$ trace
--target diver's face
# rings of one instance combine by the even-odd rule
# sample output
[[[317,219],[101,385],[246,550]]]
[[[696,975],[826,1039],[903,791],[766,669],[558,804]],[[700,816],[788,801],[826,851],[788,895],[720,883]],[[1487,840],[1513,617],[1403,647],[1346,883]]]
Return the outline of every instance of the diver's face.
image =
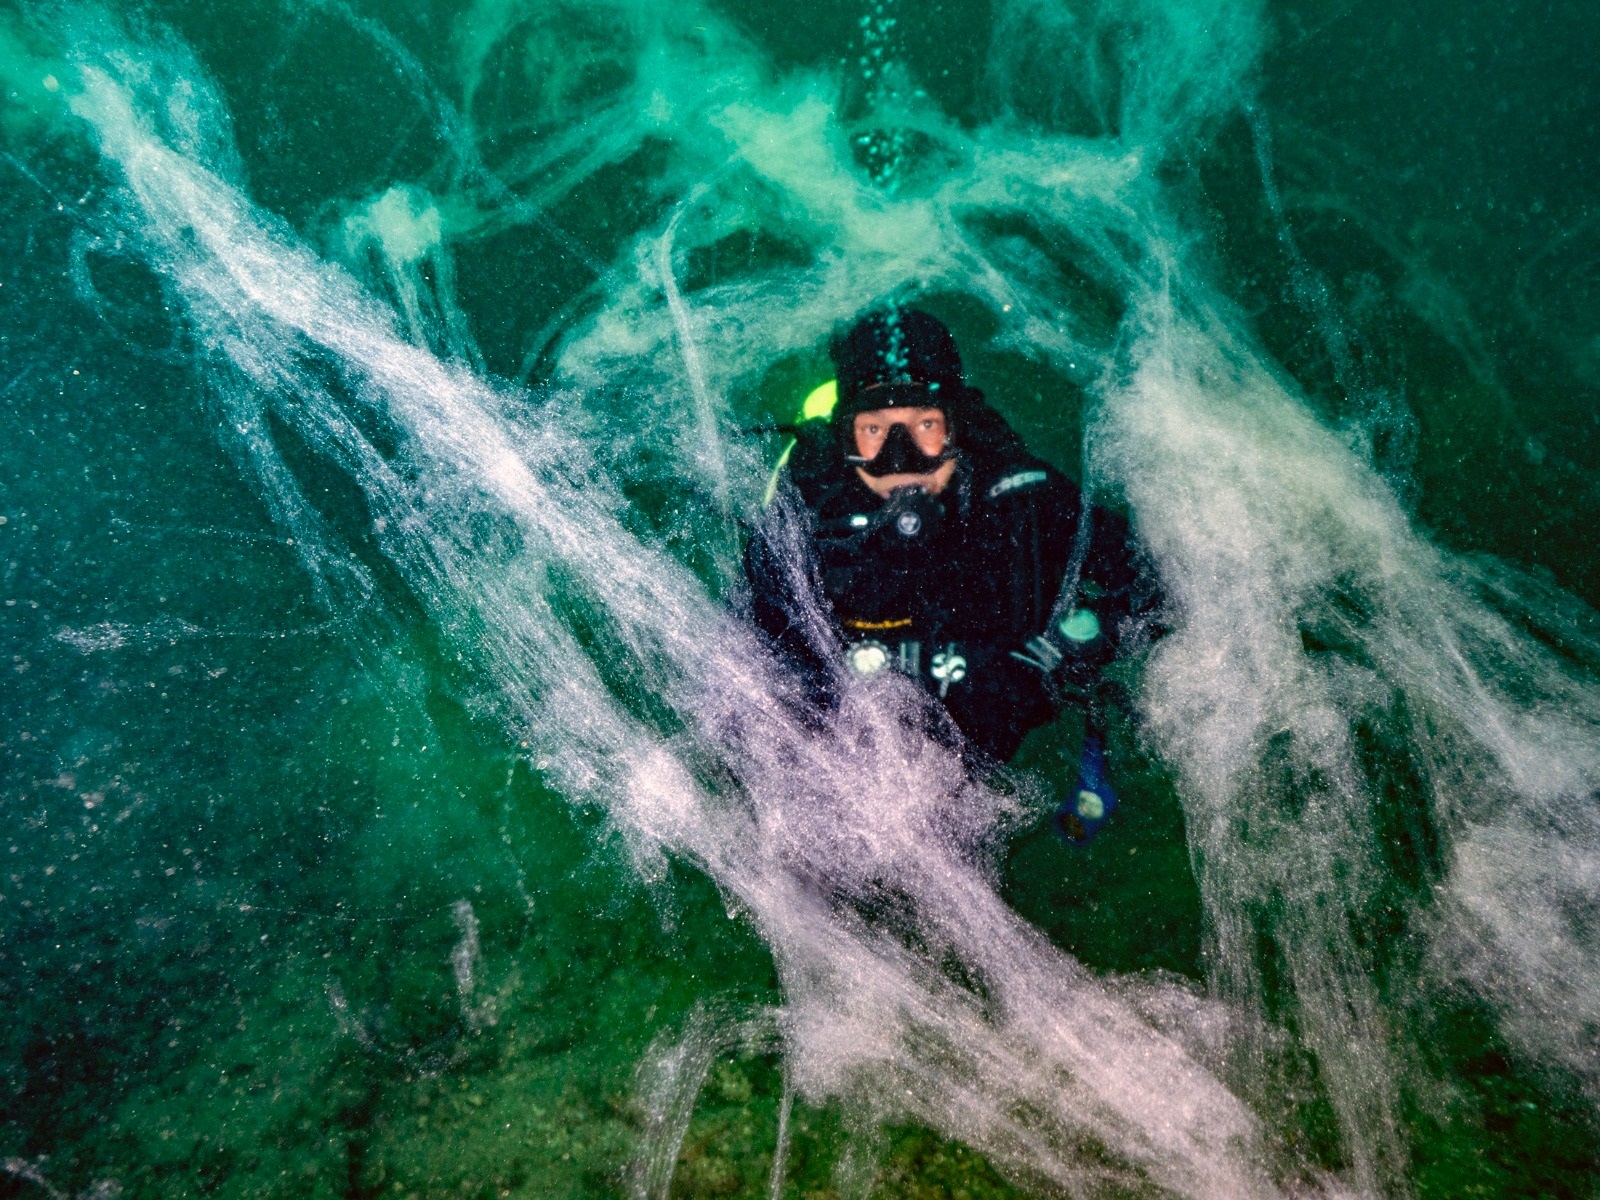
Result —
[[[948,424],[942,409],[907,406],[897,406],[858,413],[852,420],[857,456],[871,460],[883,447],[894,425],[904,425],[918,449],[930,457],[940,455],[948,444]],[[886,497],[897,488],[910,485],[919,486],[936,495],[948,484],[954,473],[954,461],[945,461],[934,471],[924,474],[896,474],[875,477],[857,467],[858,476],[875,492]]]

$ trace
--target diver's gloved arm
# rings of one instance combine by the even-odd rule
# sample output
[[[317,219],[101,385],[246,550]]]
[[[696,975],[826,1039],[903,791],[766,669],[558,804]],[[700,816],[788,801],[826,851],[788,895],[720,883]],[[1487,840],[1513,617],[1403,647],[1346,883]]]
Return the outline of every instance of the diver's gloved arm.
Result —
[[[1131,643],[1140,644],[1161,634],[1160,614],[1164,601],[1156,568],[1136,540],[1127,520],[1118,514],[1096,510],[1088,556],[1084,565],[1078,593],[1094,610],[1103,628],[1112,633],[1114,651]]]
[[[1054,686],[1067,691],[1093,689],[1101,669],[1111,663],[1122,650],[1143,644],[1161,632],[1158,619],[1163,597],[1153,566],[1140,549],[1125,517],[1093,506],[1085,517],[1090,523],[1090,543],[1080,572],[1068,593],[1062,596],[1042,631],[1034,636],[1014,656],[1041,672]]]
[[[1010,657],[1038,671],[1049,683],[1062,690],[1081,690],[1092,686],[1099,671],[1115,658],[1115,645],[1092,608],[1077,607],[1031,638],[1021,647],[1010,652]]]

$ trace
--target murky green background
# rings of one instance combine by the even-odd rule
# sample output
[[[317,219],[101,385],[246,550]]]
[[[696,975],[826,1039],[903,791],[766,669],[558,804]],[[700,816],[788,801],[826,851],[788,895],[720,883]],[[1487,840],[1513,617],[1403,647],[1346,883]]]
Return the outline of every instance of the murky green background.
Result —
[[[189,330],[147,270],[114,253],[87,219],[110,185],[87,141],[41,100],[12,92],[5,105],[0,234],[0,974],[0,1195],[249,1196],[608,1196],[626,1194],[642,1118],[636,1072],[654,1038],[678,1031],[697,1002],[777,1000],[771,960],[759,937],[691,867],[645,885],[602,818],[547,790],[382,560],[352,480],[305,453],[298,465],[326,520],[345,525],[384,590],[371,604],[326,604],[221,435]],[[1373,451],[1439,545],[1537,568],[1591,606],[1600,600],[1600,209],[1599,9],[1588,3],[1335,3],[1269,4],[1255,115],[1270,127],[1277,184],[1300,257],[1289,253],[1271,215],[1249,122],[1240,111],[1165,170],[1172,202],[1225,293],[1332,424],[1349,416],[1326,334],[1334,322],[1361,387],[1393,404]],[[403,181],[443,189],[464,171],[429,110],[437,100],[471,113],[485,165],[506,172],[552,131],[539,116],[608,90],[614,15],[573,11],[546,30],[516,26],[485,58],[469,105],[462,45],[514,7],[394,0],[342,5],[193,1],[143,10],[191,48],[227,104],[250,196],[331,253],[346,205]],[[1418,1196],[1583,1196],[1597,1191],[1595,1110],[1570,1078],[1515,1057],[1475,1000],[1419,1014],[1438,1086],[1408,1102],[1412,1186]],[[1070,852],[1041,830],[1018,837],[1006,862],[1005,894],[1020,912],[1093,969],[1203,975],[1200,909],[1173,784],[1125,722],[1117,727],[1124,811],[1089,851]],[[649,145],[523,223],[455,213],[454,288],[489,375],[540,383],[550,330],[581,319],[585,290],[670,209]],[[838,1110],[797,1105],[785,1196],[821,1198],[855,1186],[834,1168],[847,1147],[867,1146],[879,1196],[999,1196],[1011,1190],[978,1155],[916,1128],[865,1137]],[[754,1052],[716,1065],[684,1144],[674,1196],[766,1195],[781,1086],[777,1059]],[[981,82],[995,27],[988,5],[899,1],[902,61],[944,110],[968,124],[990,119]],[[858,102],[862,4],[719,6],[776,71],[836,72],[842,105]],[[1018,356],[985,349],[977,314],[961,329],[975,376],[1040,451],[1077,474],[1079,421],[1052,398],[1064,384]],[[1311,1113],[1285,1133],[1312,1164],[1340,1167],[1335,1135]],[[1072,728],[1030,741],[1021,766],[1057,776],[1070,771]],[[733,398],[741,419],[784,417],[791,384],[779,371],[766,389]],[[0,24],[33,54],[48,54],[24,5]],[[478,944],[469,995],[457,976],[470,925]],[[1017,107],[1059,104],[1021,77]],[[1092,136],[1095,118],[1056,111],[1060,126]]]

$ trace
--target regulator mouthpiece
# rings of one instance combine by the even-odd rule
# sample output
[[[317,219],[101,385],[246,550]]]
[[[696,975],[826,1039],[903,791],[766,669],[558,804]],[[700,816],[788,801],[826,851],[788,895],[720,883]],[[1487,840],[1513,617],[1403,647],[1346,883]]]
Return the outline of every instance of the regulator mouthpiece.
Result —
[[[910,485],[893,490],[880,513],[880,527],[891,540],[907,545],[926,543],[938,536],[945,511],[937,498],[920,486]]]

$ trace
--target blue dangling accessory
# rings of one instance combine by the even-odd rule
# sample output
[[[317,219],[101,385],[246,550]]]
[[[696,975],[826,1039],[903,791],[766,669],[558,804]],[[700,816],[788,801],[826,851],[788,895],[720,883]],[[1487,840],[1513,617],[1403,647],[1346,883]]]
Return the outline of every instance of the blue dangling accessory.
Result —
[[[1058,834],[1070,844],[1081,846],[1089,842],[1115,809],[1117,802],[1106,773],[1104,748],[1100,738],[1092,734],[1085,739],[1077,781],[1072,792],[1056,812],[1054,822]]]

